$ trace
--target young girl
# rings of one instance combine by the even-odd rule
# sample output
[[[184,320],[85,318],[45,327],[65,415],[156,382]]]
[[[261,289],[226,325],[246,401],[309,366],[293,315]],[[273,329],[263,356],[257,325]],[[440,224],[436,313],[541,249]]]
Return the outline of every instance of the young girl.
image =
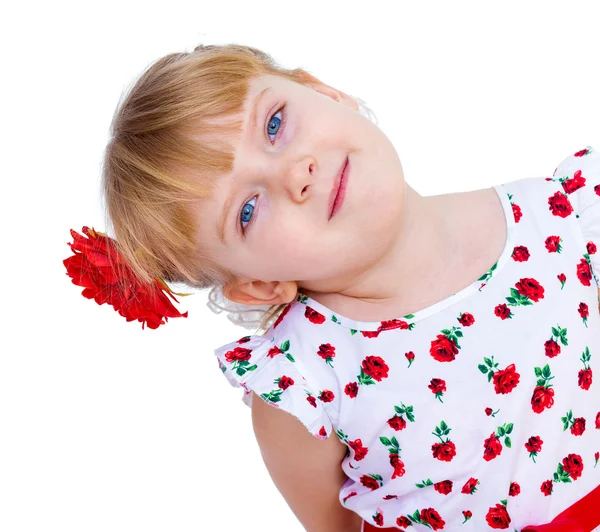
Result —
[[[406,184],[398,154],[360,100],[324,84],[301,69],[285,70],[255,48],[232,46],[200,46],[191,53],[172,54],[156,62],[137,81],[116,112],[103,168],[108,212],[123,256],[143,281],[159,278],[214,290],[244,308],[265,310],[259,334],[247,335],[214,350],[221,370],[232,385],[243,387],[264,461],[277,487],[306,529],[317,532],[388,530],[444,530],[591,531],[600,526],[600,384],[593,379],[594,365],[600,362],[600,316],[597,309],[600,229],[600,153],[588,146],[566,156],[551,176],[521,179],[473,191],[424,198]]]

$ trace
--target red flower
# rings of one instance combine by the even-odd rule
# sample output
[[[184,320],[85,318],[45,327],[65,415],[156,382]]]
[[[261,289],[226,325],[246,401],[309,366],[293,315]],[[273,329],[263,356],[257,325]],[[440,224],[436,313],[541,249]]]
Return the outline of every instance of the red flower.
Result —
[[[554,403],[554,392],[553,388],[546,388],[543,386],[536,386],[532,395],[531,402],[532,407],[533,411],[537,413],[541,413],[545,408],[550,408]]]
[[[282,389],[285,390],[290,386],[294,384],[294,383],[293,379],[284,375],[279,380],[278,386]]]
[[[239,347],[235,347],[234,349],[229,351],[225,353],[225,358],[227,362],[232,363],[236,361],[246,361],[250,359],[251,355],[251,350],[246,348]]]
[[[307,400],[312,406],[316,408],[317,404],[316,403],[316,399],[315,397],[311,395],[312,396],[307,396]]]
[[[518,293],[526,297],[532,301],[537,302],[541,299],[543,299],[545,290],[539,283],[539,282],[532,278],[521,278],[515,285]]]
[[[586,184],[586,178],[582,176],[581,170],[577,170],[574,174],[573,178],[569,178],[562,181],[562,185],[564,190],[567,194],[571,194]]]
[[[361,438],[348,442],[348,446],[353,449],[354,453],[354,460],[358,461],[362,460],[368,453],[368,448],[363,446]]]
[[[582,435],[585,430],[586,426],[586,422],[585,418],[579,417],[581,418],[576,418],[573,423],[570,430],[573,435],[578,436]]]
[[[485,410],[486,415],[489,416],[493,413],[493,412],[492,408],[487,407]]]
[[[511,316],[511,312],[509,308],[506,304],[503,303],[496,306],[494,310],[494,314],[498,317],[504,320],[510,317]]]
[[[383,526],[384,522],[383,514],[379,511],[377,511],[375,515],[374,514],[373,519],[378,526]]]
[[[397,431],[403,430],[406,426],[407,425],[406,421],[403,417],[396,415],[395,415],[387,421],[388,425],[393,429]]]
[[[519,484],[515,482],[511,482],[509,489],[509,496],[514,496],[512,497],[519,495],[521,491],[520,485]]]
[[[549,210],[551,211],[554,216],[558,216],[564,218],[568,217],[573,211],[573,208],[568,199],[567,196],[559,191],[557,191],[552,197],[548,198],[548,203],[550,206]]]
[[[527,261],[530,257],[530,254],[527,247],[525,246],[516,246],[513,250],[512,258],[517,262],[523,262]]]
[[[582,284],[586,286],[591,286],[592,273],[590,269],[589,263],[583,257],[577,266],[577,276]]]
[[[484,460],[489,461],[500,455],[502,450],[502,446],[500,441],[494,433],[492,433],[489,438],[485,440],[484,445],[484,452],[483,456]]]
[[[589,254],[591,255],[596,253],[597,252],[597,248],[595,244],[594,243],[590,241],[591,242],[588,242],[586,246],[588,253]]]
[[[595,423],[595,427],[596,429],[600,429],[600,412],[598,412],[596,416]]]
[[[375,356],[367,356],[362,363],[362,369],[365,374],[371,376],[375,381],[380,381],[384,378],[388,377],[389,368],[385,362],[381,357]]]
[[[543,440],[538,436],[533,436],[529,438],[529,439],[525,444],[526,450],[531,453],[534,452],[541,452],[541,447],[543,443]]]
[[[397,477],[402,477],[405,473],[405,466],[403,462],[399,457],[397,453],[390,453],[389,457],[390,463],[394,469],[394,471],[391,478],[393,479]]]
[[[556,236],[552,235],[554,236],[548,236],[546,240],[545,241],[545,246],[549,253],[550,252],[557,252],[560,246],[560,236]]]
[[[365,474],[360,477],[360,481],[362,485],[372,490],[374,490],[380,487],[379,483],[377,480],[370,476]]]
[[[405,516],[401,516],[396,519],[396,524],[401,527],[405,528],[405,529],[412,525],[411,521],[406,517]]]
[[[73,284],[84,287],[82,295],[89,299],[93,299],[100,305],[106,303],[112,306],[127,322],[137,320],[142,323],[142,329],[147,325],[152,330],[167,322],[168,318],[187,317],[188,313],[181,313],[174,307],[168,297],[178,302],[165,282],[156,278],[149,284],[144,284],[138,279],[129,265],[125,261],[117,247],[116,241],[85,226],[81,230],[88,238],[71,229],[73,243],[68,244],[75,254],[62,261]]]
[[[445,461],[450,462],[456,454],[455,444],[451,441],[443,443],[436,443],[432,445],[432,449],[433,457],[441,461]]]
[[[554,340],[550,339],[546,341],[544,345],[545,349],[545,355],[549,357],[550,358],[552,358],[556,356],[561,352],[561,348],[559,344]]]
[[[344,391],[350,398],[354,398],[357,396],[358,390],[358,386],[356,382],[351,382],[347,384],[346,385]]]
[[[461,493],[466,494],[472,494],[476,491],[476,487],[479,483],[478,479],[471,477],[465,484],[461,489]]]
[[[507,511],[505,506],[497,503],[495,507],[490,507],[486,515],[486,520],[488,524],[491,528],[498,529],[506,529],[510,525],[511,519]]]
[[[545,496],[550,496],[553,490],[553,484],[552,480],[547,480],[542,483],[540,490]]]
[[[324,390],[319,394],[319,399],[323,402],[328,403],[334,400],[334,394],[332,391],[328,390]]]
[[[471,326],[475,321],[474,316],[470,313],[466,312],[461,314],[460,318],[458,318],[459,323],[463,326]]]
[[[435,509],[431,508],[422,509],[420,513],[420,517],[421,521],[430,525],[433,530],[439,530],[443,529],[446,523]]]
[[[325,322],[326,318],[320,313],[310,307],[310,306],[306,305],[304,316],[313,324],[321,324]]]
[[[515,221],[517,224],[519,222],[522,216],[522,213],[519,205],[512,203],[512,208]]]
[[[446,495],[452,491],[453,483],[451,480],[444,480],[433,485],[434,489],[441,494]]]
[[[584,465],[581,456],[576,454],[570,454],[562,460],[563,470],[567,472],[572,479],[575,480],[581,476]]]
[[[317,354],[322,358],[329,364],[331,365],[331,360],[335,355],[335,347],[328,343],[324,344],[320,344]]]
[[[442,379],[436,378],[432,378],[428,387],[434,394],[441,394],[446,391],[446,384],[444,380]]]
[[[578,384],[581,388],[588,391],[592,383],[592,368],[588,368],[579,371],[578,376]]]
[[[436,361],[445,362],[453,361],[458,353],[458,349],[456,346],[455,342],[443,334],[438,334],[435,340],[431,341],[430,354]]]
[[[497,371],[493,375],[494,387],[496,394],[506,394],[511,392],[517,385],[520,379],[520,374],[515,372],[515,365],[511,364],[506,369]]]

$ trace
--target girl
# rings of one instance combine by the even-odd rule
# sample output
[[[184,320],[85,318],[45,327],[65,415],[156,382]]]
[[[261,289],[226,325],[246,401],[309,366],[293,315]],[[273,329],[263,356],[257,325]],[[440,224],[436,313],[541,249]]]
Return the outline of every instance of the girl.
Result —
[[[600,316],[597,311],[600,227],[600,154],[589,146],[566,156],[551,176],[518,180],[480,190],[424,198],[406,184],[398,154],[361,101],[322,83],[302,69],[284,70],[262,51],[242,46],[199,46],[191,53],[171,54],[154,63],[135,83],[115,114],[102,175],[108,210],[123,259],[142,282],[158,278],[208,289],[245,309],[263,311],[258,334],[247,335],[214,350],[220,367],[230,384],[242,387],[267,469],[293,511],[308,531],[431,530],[591,531],[600,525],[600,389],[592,376],[596,360],[600,360]]]

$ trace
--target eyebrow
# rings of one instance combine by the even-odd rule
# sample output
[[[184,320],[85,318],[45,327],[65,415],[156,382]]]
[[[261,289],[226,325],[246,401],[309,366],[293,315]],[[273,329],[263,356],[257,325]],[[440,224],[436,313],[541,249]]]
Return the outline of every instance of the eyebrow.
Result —
[[[227,245],[225,233],[226,226],[228,219],[229,212],[233,202],[233,196],[231,196],[226,199],[222,213],[217,222],[217,231],[220,241],[225,245]],[[261,102],[265,95],[271,91],[271,87],[267,87],[260,92],[255,99],[253,107],[250,115],[249,126],[249,133],[251,138],[254,136],[256,127],[257,114]]]

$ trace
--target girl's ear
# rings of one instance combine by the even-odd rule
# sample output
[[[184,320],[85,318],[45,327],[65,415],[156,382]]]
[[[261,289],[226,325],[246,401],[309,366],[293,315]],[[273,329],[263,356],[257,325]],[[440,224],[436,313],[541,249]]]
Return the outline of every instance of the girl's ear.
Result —
[[[297,283],[293,281],[279,282],[250,281],[236,285],[227,285],[223,287],[223,295],[230,300],[245,305],[256,305],[254,306],[285,304],[289,303],[296,298],[297,290]]]

